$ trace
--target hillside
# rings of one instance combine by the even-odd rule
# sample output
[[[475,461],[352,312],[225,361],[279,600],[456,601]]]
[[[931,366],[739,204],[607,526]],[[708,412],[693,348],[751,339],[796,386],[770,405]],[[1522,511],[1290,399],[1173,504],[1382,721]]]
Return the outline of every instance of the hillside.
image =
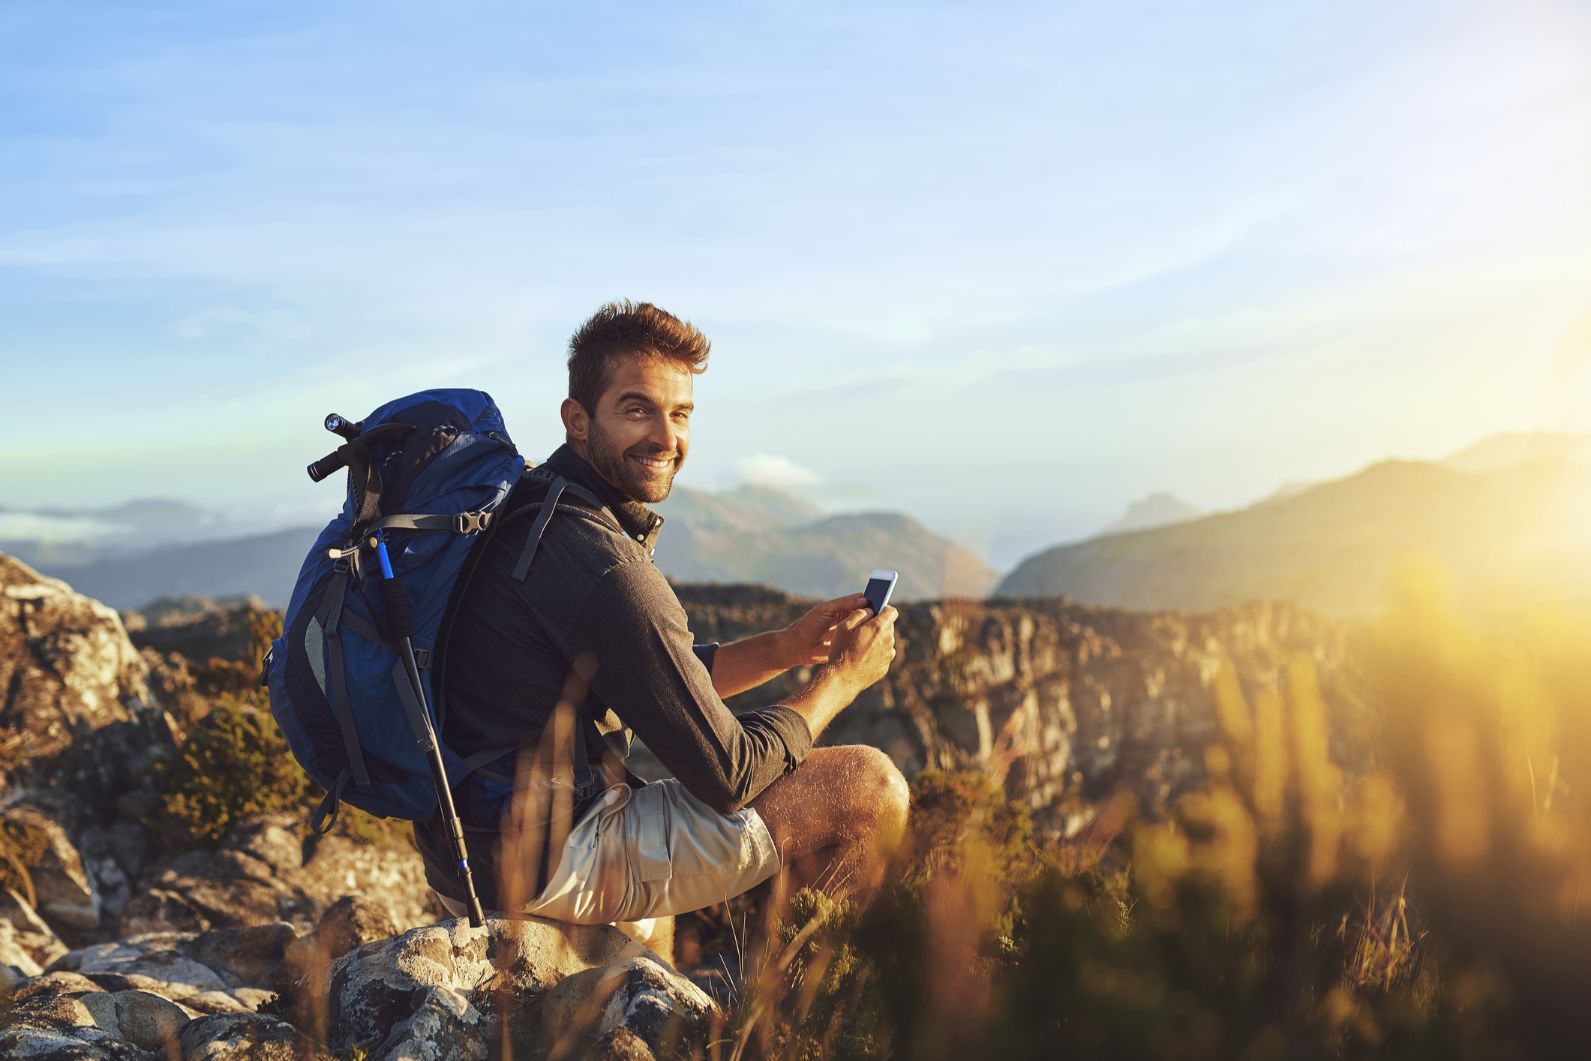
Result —
[[[1383,601],[1389,577],[1410,560],[1433,562],[1451,573],[1461,593],[1472,598],[1502,584],[1525,594],[1584,600],[1591,594],[1591,550],[1586,549],[1591,505],[1591,468],[1577,461],[1558,457],[1521,463],[1499,462],[1489,471],[1466,471],[1441,463],[1387,460],[1344,478],[1276,496],[1239,511],[1216,514],[1184,524],[1104,537],[1049,549],[1022,562],[997,588],[997,595],[1014,597],[1058,595],[1098,604],[1144,608],[1209,609],[1256,599],[1286,600],[1343,615],[1368,613]]]
[[[1124,533],[1183,522],[1198,518],[1204,514],[1201,510],[1170,494],[1161,492],[1149,495],[1132,503],[1121,517],[1101,531],[1101,535]]]
[[[898,599],[986,595],[999,575],[982,560],[903,514],[876,513],[830,516],[796,498],[768,488],[744,486],[717,493],[680,488],[658,509],[667,519],[656,557],[659,568],[674,580],[701,582],[756,582],[806,596],[836,596],[859,589],[870,569],[892,566],[902,573]],[[0,547],[46,574],[64,578],[86,594],[120,608],[139,608],[159,598],[175,596],[227,597],[255,595],[271,606],[283,606],[318,527],[304,526],[221,540],[181,541],[162,539],[157,522],[144,520],[143,548],[107,546],[105,539],[0,541]],[[115,511],[140,512],[136,502]],[[91,515],[109,522],[111,510]],[[200,517],[174,523],[176,527],[189,526]]]

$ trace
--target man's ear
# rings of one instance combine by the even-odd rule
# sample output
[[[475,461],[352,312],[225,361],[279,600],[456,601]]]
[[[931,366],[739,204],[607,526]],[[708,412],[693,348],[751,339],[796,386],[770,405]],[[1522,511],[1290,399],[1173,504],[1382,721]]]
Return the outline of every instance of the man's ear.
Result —
[[[572,398],[565,398],[560,408],[560,414],[570,441],[585,443],[588,437],[589,423],[589,415],[581,403]]]

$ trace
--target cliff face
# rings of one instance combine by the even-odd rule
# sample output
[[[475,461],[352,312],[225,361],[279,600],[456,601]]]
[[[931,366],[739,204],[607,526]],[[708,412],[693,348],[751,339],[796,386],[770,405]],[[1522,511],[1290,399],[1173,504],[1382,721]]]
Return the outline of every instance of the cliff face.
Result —
[[[978,767],[1004,777],[1009,794],[1033,807],[1039,822],[1063,831],[1085,807],[1122,784],[1159,805],[1202,776],[1204,747],[1217,735],[1215,677],[1228,666],[1250,705],[1261,691],[1278,689],[1289,661],[1302,655],[1313,666],[1333,723],[1333,757],[1350,770],[1368,758],[1360,689],[1350,664],[1352,628],[1301,608],[1260,603],[1208,613],[1135,612],[1036,597],[1028,600],[948,601],[900,605],[898,660],[888,677],[838,718],[823,741],[874,745],[888,752],[910,778],[925,768]],[[226,605],[194,601],[127,616],[134,643],[144,648],[162,701],[180,701],[183,662],[240,653],[256,601]],[[676,586],[699,640],[728,641],[791,623],[811,604],[763,586]],[[811,675],[805,668],[730,701],[737,710],[773,703],[801,686]],[[640,747],[633,765],[642,776],[658,776],[663,769]]]
[[[899,657],[889,676],[835,720],[822,743],[866,743],[887,750],[910,777],[925,768],[981,767],[1004,777],[1009,794],[1031,806],[1039,823],[1064,832],[1083,805],[1124,784],[1160,805],[1203,775],[1203,750],[1217,734],[1215,679],[1229,666],[1248,701],[1283,681],[1289,661],[1303,657],[1312,664],[1333,722],[1331,754],[1343,766],[1361,765],[1367,756],[1360,692],[1350,661],[1350,629],[1310,612],[1284,605],[1258,604],[1206,614],[1128,612],[1049,599],[986,602],[954,601],[903,605],[897,627]],[[698,639],[727,641],[794,622],[809,605],[773,591],[744,587],[679,587]],[[809,678],[802,670],[731,701],[738,708],[775,702]]]

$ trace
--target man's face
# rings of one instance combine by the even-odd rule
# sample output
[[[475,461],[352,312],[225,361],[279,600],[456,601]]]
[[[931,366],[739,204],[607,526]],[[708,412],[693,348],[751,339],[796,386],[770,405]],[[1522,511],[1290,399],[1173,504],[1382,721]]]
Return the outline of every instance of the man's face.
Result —
[[[620,359],[597,406],[585,420],[584,456],[598,473],[631,498],[651,504],[665,500],[689,447],[689,423],[693,407],[693,373],[682,363],[662,358],[638,356]],[[566,423],[578,450],[579,433],[566,417]]]

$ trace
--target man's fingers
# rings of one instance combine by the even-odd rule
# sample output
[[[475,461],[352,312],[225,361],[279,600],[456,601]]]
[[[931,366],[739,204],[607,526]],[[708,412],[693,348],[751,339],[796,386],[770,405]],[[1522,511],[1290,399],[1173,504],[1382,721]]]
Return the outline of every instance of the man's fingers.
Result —
[[[836,624],[836,628],[849,631],[855,629],[872,617],[871,611],[864,607],[853,611],[846,615]]]
[[[866,595],[858,593],[828,601],[818,606],[818,610],[834,618],[838,619],[851,611],[866,606]]]

